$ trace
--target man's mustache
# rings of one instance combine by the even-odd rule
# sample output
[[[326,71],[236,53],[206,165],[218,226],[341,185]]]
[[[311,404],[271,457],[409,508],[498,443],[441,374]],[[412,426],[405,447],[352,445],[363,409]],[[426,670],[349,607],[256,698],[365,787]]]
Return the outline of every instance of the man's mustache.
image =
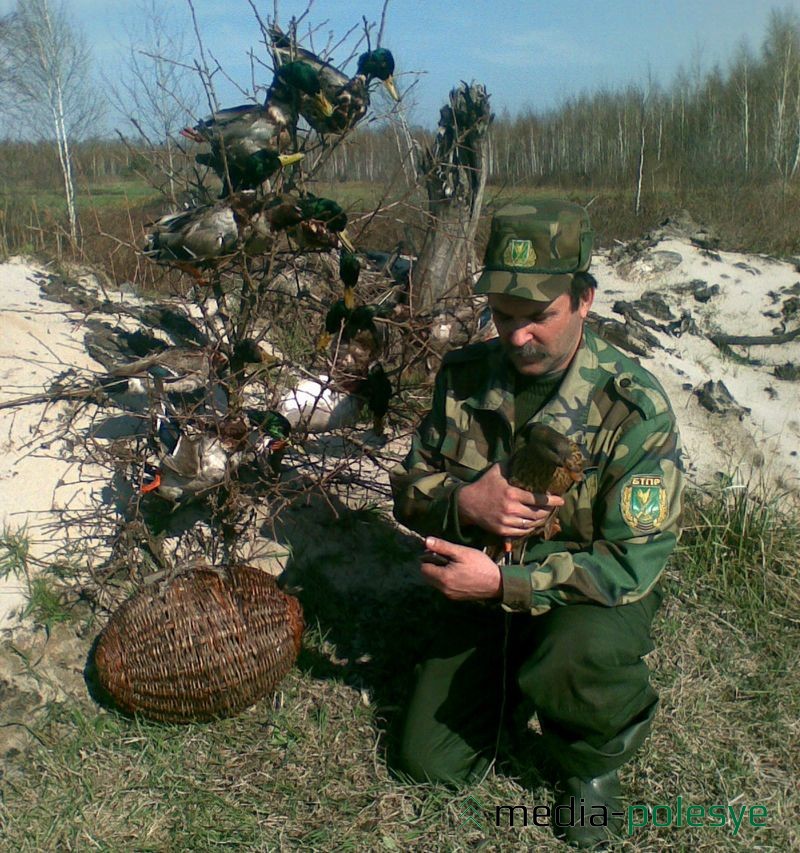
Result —
[[[547,352],[539,348],[530,341],[521,347],[507,346],[506,350],[509,355],[519,360],[530,362],[542,361],[547,356]]]

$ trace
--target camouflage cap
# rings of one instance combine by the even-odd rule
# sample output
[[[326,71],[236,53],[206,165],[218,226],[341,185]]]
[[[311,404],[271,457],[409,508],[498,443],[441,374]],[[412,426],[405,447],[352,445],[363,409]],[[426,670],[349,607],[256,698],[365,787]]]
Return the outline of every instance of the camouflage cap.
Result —
[[[567,201],[544,198],[533,205],[510,205],[502,208],[493,215],[483,271],[475,287],[475,293],[501,293],[537,301],[551,301],[568,290],[575,272],[588,270],[591,259],[593,236],[588,215],[583,207]]]

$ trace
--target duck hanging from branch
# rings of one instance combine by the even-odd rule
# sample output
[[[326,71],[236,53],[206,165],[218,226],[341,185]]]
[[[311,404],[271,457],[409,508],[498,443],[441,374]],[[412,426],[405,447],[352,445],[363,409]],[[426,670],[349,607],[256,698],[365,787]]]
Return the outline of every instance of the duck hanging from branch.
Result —
[[[355,250],[346,231],[348,217],[342,207],[334,200],[306,193],[299,196],[287,194],[275,195],[267,202],[267,213],[274,230],[283,230],[294,240],[301,251],[323,251],[337,248],[341,245],[351,252]]]
[[[283,231],[296,242],[298,249],[308,251],[324,251],[337,248],[341,245],[352,251],[353,247],[346,232],[347,214],[334,200],[307,194],[300,196],[274,194],[259,198],[254,190],[234,194],[211,205],[204,205],[166,215],[151,224],[144,250],[145,255],[158,263],[176,267],[188,273],[200,284],[207,284],[201,271],[220,267],[239,252],[250,258],[271,251],[278,232]]]
[[[144,255],[159,263],[176,267],[190,274],[198,283],[207,284],[200,272],[209,269],[215,269],[238,252],[251,256],[265,253],[271,248],[274,237],[263,199],[258,199],[253,190],[232,195],[214,204],[197,206],[177,213],[168,214],[153,222],[145,244]]]
[[[298,46],[296,42],[274,25],[270,28],[271,48],[276,64],[281,66],[294,61],[303,61],[317,70],[323,94],[333,107],[332,114],[326,115],[319,110],[314,102],[306,98],[301,98],[300,113],[314,130],[321,134],[342,134],[353,127],[365,117],[370,105],[370,85],[373,80],[380,80],[393,100],[401,100],[393,79],[395,61],[391,52],[384,48],[369,50],[358,57],[356,75],[349,77],[330,63],[312,52]]]
[[[222,197],[243,190],[256,188],[277,172],[280,167],[296,163],[304,156],[300,153],[282,154],[294,139],[301,102],[307,102],[323,116],[331,116],[334,109],[323,93],[318,71],[307,62],[293,61],[278,67],[268,91],[264,105],[245,104],[217,111],[191,128],[183,128],[181,135],[195,142],[211,144],[211,151],[195,155],[196,162],[213,169],[223,182]]]

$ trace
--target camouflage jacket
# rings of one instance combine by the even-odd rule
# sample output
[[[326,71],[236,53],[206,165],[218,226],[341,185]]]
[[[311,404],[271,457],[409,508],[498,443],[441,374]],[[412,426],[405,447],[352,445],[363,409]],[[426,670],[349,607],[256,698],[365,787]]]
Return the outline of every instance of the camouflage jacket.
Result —
[[[568,489],[558,516],[562,531],[548,542],[532,536],[510,566],[502,566],[504,607],[541,614],[555,605],[589,601],[609,606],[629,603],[646,595],[655,584],[677,540],[683,480],[679,437],[671,405],[657,380],[640,365],[585,328],[583,339],[555,395],[530,420],[543,422],[577,442],[587,460],[584,480]],[[514,371],[496,339],[448,353],[436,380],[431,409],[415,433],[408,457],[391,475],[396,519],[417,532],[480,548],[490,535],[477,528],[458,525],[457,488],[478,478],[491,465],[509,458],[514,442]]]

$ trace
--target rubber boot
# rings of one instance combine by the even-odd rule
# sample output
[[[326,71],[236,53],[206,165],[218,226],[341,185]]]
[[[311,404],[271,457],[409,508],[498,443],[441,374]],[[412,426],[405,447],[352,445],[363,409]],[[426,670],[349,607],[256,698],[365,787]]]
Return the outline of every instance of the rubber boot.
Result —
[[[621,789],[617,770],[613,770],[602,775],[589,779],[570,777],[559,782],[557,786],[557,797],[553,815],[553,830],[556,836],[562,839],[572,846],[585,849],[600,849],[620,834],[623,823]]]
[[[600,849],[620,832],[624,817],[618,768],[629,760],[648,734],[657,703],[653,703],[638,720],[601,747],[595,749],[583,741],[559,752],[552,751],[553,743],[549,744],[552,758],[560,769],[556,805],[553,815],[553,829],[555,834],[573,846],[588,849]]]

